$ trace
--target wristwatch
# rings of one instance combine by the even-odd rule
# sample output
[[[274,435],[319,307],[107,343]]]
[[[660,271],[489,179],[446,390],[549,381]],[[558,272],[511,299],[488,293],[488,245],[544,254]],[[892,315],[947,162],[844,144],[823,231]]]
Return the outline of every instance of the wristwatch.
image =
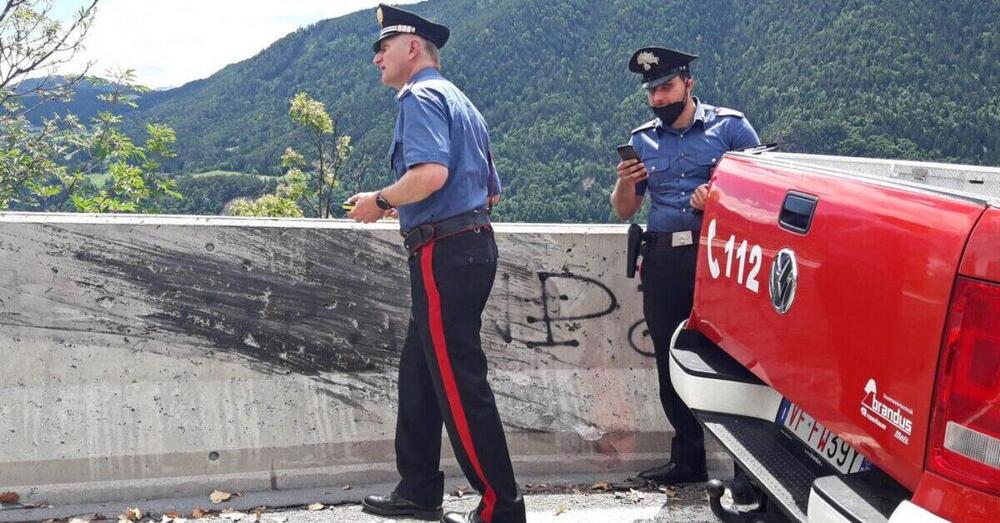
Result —
[[[380,190],[376,195],[376,203],[379,208],[386,211],[392,209],[393,205],[388,202],[382,195]]]

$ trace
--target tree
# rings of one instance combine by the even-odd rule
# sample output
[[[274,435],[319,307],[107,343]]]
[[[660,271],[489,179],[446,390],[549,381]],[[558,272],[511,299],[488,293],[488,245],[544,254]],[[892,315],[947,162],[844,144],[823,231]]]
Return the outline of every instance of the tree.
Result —
[[[227,209],[227,215],[238,216],[283,217],[305,217],[297,202],[302,201],[310,191],[308,187],[308,181],[304,173],[294,168],[282,178],[275,193],[263,196],[254,200],[244,199],[235,200]],[[294,157],[296,153],[290,149],[286,154],[286,158],[290,156]]]
[[[56,75],[58,68],[70,62],[83,47],[82,43],[95,18],[98,0],[93,0],[89,5],[78,10],[67,26],[49,16],[55,0],[7,0],[0,16],[0,103],[6,106],[8,102],[31,95],[41,100],[66,99],[71,96],[73,86],[86,76],[90,63],[80,75],[69,78]],[[37,76],[42,72],[46,73],[43,78],[27,83],[26,79]],[[21,108],[22,112],[29,112],[29,108]]]
[[[107,82],[112,89],[98,98],[110,107],[85,124],[72,115],[47,119],[37,126],[30,124],[27,114],[47,101],[67,99],[88,70],[76,77],[55,76],[56,69],[68,63],[79,52],[96,13],[97,0],[77,12],[68,26],[50,18],[53,0],[8,0],[0,14],[0,209],[14,205],[31,210],[74,210],[90,212],[135,212],[156,210],[156,201],[164,197],[179,198],[172,181],[159,174],[159,159],[174,157],[172,146],[176,140],[173,130],[165,125],[150,124],[145,127],[147,139],[140,147],[120,130],[122,118],[114,113],[116,107],[137,108],[136,98],[149,90],[136,84],[134,70],[112,72],[110,81],[88,78],[93,83]],[[111,176],[105,188],[96,188],[89,182],[88,175],[106,172]],[[24,100],[32,100],[33,105],[25,106]],[[45,76],[38,80],[37,75],[44,72]]]
[[[63,149],[58,142],[59,129],[55,122],[46,121],[38,128],[32,128],[26,117],[27,113],[48,99],[68,99],[74,85],[81,80],[89,66],[78,77],[55,79],[55,68],[70,61],[82,47],[82,41],[90,28],[96,13],[97,0],[79,10],[66,27],[48,16],[54,4],[53,0],[7,0],[0,14],[0,209],[5,208],[23,192],[42,198],[54,197],[59,191],[47,182],[47,178],[64,176],[66,170],[53,161]],[[33,106],[27,107],[20,103],[21,99],[32,95],[39,101]],[[40,80],[25,81],[44,72],[45,76]]]
[[[338,174],[353,150],[350,135],[337,135],[335,122],[326,111],[324,104],[313,99],[301,91],[291,101],[290,118],[306,133],[308,141],[315,153],[315,157],[311,162],[302,154],[291,147],[286,148],[280,163],[285,173],[275,193],[263,196],[255,200],[239,200],[228,207],[227,214],[241,216],[298,217],[308,215],[323,218],[330,218],[333,204],[342,194],[338,193],[339,185]]]
[[[85,212],[134,212],[155,210],[155,201],[162,196],[180,198],[175,183],[159,173],[160,164],[158,160],[175,157],[172,147],[177,138],[170,127],[159,124],[146,124],[147,140],[139,147],[119,129],[123,117],[114,114],[113,108],[119,105],[136,108],[135,97],[149,90],[136,84],[133,69],[112,74],[113,91],[98,98],[109,104],[112,110],[102,111],[93,119],[91,129],[78,125],[67,135],[70,143],[77,147],[76,152],[86,155],[84,162],[69,176],[64,177],[64,186],[77,210]],[[107,169],[112,181],[95,195],[77,194],[74,188],[97,169]]]
[[[227,210],[227,214],[233,216],[283,217],[303,217],[303,213],[293,200],[283,197],[279,194],[273,194],[269,195],[265,195],[255,200],[241,199],[234,201]]]
[[[340,170],[350,155],[353,149],[350,136],[337,134],[336,123],[328,114],[323,103],[313,99],[306,92],[300,92],[291,100],[290,117],[295,124],[306,133],[308,142],[314,152],[314,159],[310,162],[290,146],[282,157],[282,166],[289,169],[288,175],[301,173],[309,180],[306,191],[298,197],[298,202],[310,215],[329,219],[334,198],[334,193],[338,186],[338,177]]]

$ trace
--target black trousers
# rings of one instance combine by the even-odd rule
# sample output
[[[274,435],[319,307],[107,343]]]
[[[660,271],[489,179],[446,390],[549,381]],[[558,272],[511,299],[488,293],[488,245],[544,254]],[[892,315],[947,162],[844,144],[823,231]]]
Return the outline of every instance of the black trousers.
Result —
[[[497,269],[497,251],[492,231],[472,231],[430,242],[409,258],[412,302],[410,323],[400,359],[398,389],[399,402],[395,441],[398,470],[402,478],[395,491],[403,498],[423,505],[439,506],[443,496],[443,474],[440,470],[441,436],[442,422],[447,429],[457,460],[470,484],[483,495],[477,511],[484,522],[523,523],[526,519],[523,499],[515,480],[505,437],[492,390],[487,380],[487,361],[480,342],[481,316],[491,291]]]
[[[671,247],[670,235],[657,235],[649,238],[643,247],[641,274],[645,320],[654,344],[659,383],[660,400],[667,418],[675,430],[675,435],[671,443],[671,461],[699,472],[705,471],[704,431],[687,406],[678,397],[672,386],[669,370],[669,351],[671,337],[678,325],[689,316],[693,302],[695,272],[698,245]]]

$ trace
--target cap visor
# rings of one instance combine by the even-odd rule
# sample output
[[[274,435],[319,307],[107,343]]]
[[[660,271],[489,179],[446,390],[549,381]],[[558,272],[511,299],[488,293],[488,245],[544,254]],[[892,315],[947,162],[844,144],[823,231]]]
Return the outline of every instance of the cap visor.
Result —
[[[647,91],[665,83],[669,81],[680,72],[676,72],[666,76],[658,78],[654,80],[642,84],[642,89],[647,90]]]
[[[378,53],[380,49],[381,44],[380,43],[397,35],[401,33],[391,33],[383,36],[378,39],[372,46],[373,52]]]

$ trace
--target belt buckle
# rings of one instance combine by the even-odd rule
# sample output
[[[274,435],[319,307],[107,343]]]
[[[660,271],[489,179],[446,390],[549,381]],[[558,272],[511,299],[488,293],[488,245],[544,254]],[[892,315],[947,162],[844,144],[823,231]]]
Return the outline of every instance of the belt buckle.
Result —
[[[679,247],[693,245],[693,236],[692,231],[688,230],[686,231],[680,231],[672,233],[671,242],[671,247]]]

